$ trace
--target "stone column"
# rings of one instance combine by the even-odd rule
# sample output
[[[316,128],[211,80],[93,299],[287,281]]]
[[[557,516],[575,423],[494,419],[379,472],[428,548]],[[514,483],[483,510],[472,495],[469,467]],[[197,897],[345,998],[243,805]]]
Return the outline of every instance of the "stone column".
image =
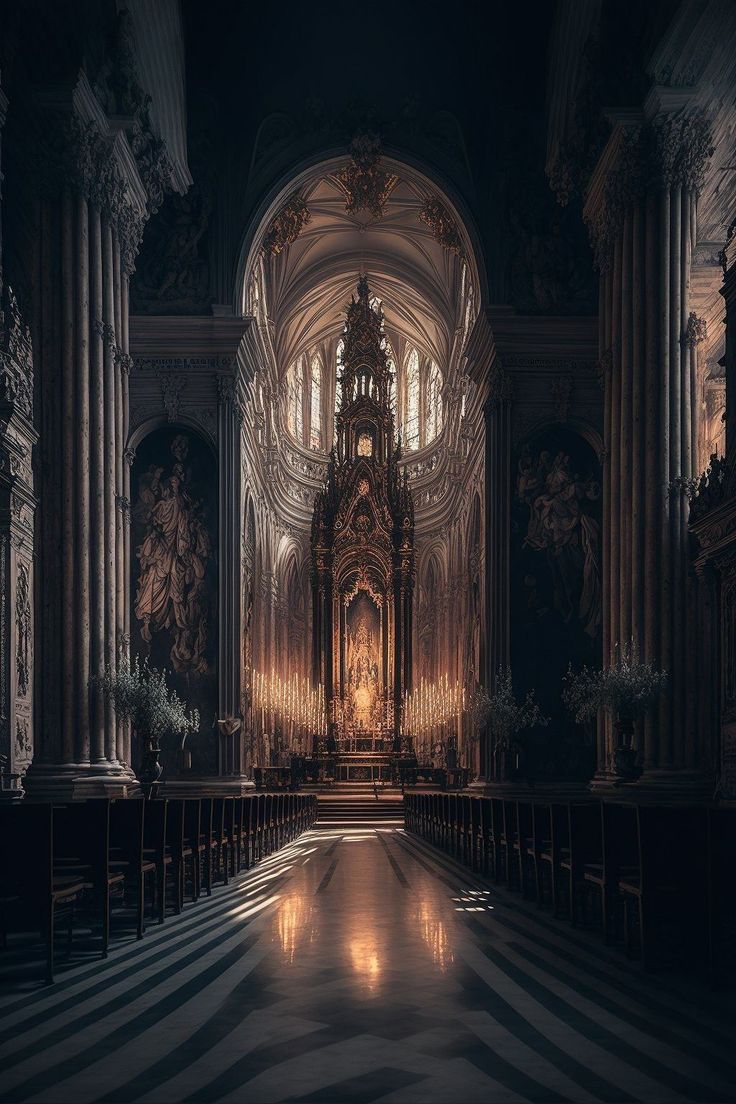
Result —
[[[48,163],[39,198],[39,286],[46,290],[36,312],[40,339],[40,444],[42,560],[38,588],[42,599],[39,641],[43,702],[38,753],[27,776],[30,796],[61,798],[126,792],[131,783],[129,734],[99,694],[90,688],[90,678],[117,664],[121,646],[125,648],[127,495],[123,452],[127,418],[127,283],[148,210],[147,195],[128,141],[120,130],[106,130],[91,99],[91,91],[83,81],[72,93],[70,109],[61,110],[56,97],[47,113]]]
[[[512,382],[495,353],[490,374],[487,399],[484,408],[486,454],[485,473],[485,527],[486,571],[485,586],[486,604],[485,617],[487,638],[485,684],[492,691],[500,669],[510,664],[510,597],[511,453],[512,443],[511,432]],[[499,775],[487,734],[481,733],[480,758],[480,780],[506,782],[503,772]]]
[[[218,645],[219,693],[219,728],[218,769],[220,773],[241,775],[244,760],[243,745],[244,733],[241,714],[241,694],[243,653],[241,635],[241,488],[241,454],[240,445],[243,411],[238,379],[239,367],[236,359],[231,373],[217,375],[218,404],[218,430],[219,518],[220,536]]]
[[[707,123],[701,113],[680,107],[675,111],[626,116],[615,120],[613,133],[591,180],[584,215],[590,227],[601,272],[601,361],[606,365],[603,600],[604,606],[604,665],[614,659],[616,646],[634,640],[642,658],[669,672],[669,691],[638,727],[637,738],[642,774],[636,786],[669,790],[691,785],[700,777],[692,697],[696,690],[688,658],[695,643],[694,580],[689,571],[687,486],[695,473],[695,358],[688,334],[690,273],[697,196],[710,149]],[[604,723],[605,747],[599,747],[597,785],[612,781],[615,735],[609,722]]]

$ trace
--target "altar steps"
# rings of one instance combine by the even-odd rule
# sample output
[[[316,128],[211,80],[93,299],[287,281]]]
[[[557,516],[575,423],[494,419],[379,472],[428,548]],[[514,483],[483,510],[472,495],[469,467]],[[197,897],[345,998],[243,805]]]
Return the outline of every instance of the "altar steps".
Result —
[[[404,817],[403,797],[399,791],[379,792],[377,799],[372,790],[355,793],[342,791],[319,793],[317,807],[317,827],[334,828],[378,825],[385,827],[403,827]]]

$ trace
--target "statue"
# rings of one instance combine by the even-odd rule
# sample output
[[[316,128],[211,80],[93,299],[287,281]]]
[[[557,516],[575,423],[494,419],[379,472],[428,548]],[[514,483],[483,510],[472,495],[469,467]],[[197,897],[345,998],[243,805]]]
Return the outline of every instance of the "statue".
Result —
[[[136,550],[140,571],[134,607],[135,615],[142,624],[141,637],[149,645],[154,633],[167,628],[173,635],[170,656],[174,671],[204,675],[208,670],[206,651],[208,632],[207,602],[204,591],[205,575],[212,553],[211,541],[202,517],[202,503],[191,498],[189,492],[190,475],[185,466],[189,440],[180,433],[171,444],[171,451],[175,459],[169,478],[164,478],[164,466],[151,465],[140,481],[138,509],[142,512],[146,528],[144,539]]]
[[[583,630],[591,639],[596,636],[601,619],[601,593],[598,563],[599,547],[599,526],[596,520],[582,509],[582,502],[596,500],[600,495],[600,484],[590,477],[583,479],[570,471],[570,457],[561,449],[552,460],[550,451],[541,450],[535,464],[527,448],[519,460],[517,478],[517,496],[528,505],[528,525],[522,546],[546,553],[553,580],[555,607],[566,623],[577,617]]]

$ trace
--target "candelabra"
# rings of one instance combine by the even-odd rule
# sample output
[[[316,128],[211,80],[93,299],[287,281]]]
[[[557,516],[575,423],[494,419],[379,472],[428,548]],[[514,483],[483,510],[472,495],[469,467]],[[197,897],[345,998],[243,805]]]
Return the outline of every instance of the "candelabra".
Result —
[[[402,731],[413,738],[415,752],[419,760],[425,762],[438,757],[438,748],[441,747],[441,755],[445,758],[451,737],[456,736],[458,757],[462,751],[463,715],[466,709],[465,687],[458,681],[451,683],[447,674],[438,681],[430,684],[423,678],[416,689],[404,697]]]
[[[324,688],[320,683],[315,689],[308,678],[296,674],[283,678],[273,670],[269,673],[254,670],[252,674],[254,727],[260,726],[260,735],[270,732],[274,737],[278,735],[291,752],[307,753],[309,738],[316,735],[323,737],[326,733]]]

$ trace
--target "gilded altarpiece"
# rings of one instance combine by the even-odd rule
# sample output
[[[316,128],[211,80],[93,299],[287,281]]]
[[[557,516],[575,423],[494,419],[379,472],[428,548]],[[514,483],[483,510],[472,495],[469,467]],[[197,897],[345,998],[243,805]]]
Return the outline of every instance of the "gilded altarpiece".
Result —
[[[391,400],[392,376],[387,361],[381,313],[371,308],[367,280],[360,279],[357,298],[349,305],[345,330],[340,407],[336,417],[336,444],[331,454],[326,485],[316,498],[312,535],[313,567],[314,680],[324,684],[333,734],[353,748],[362,739],[399,735],[403,694],[410,688],[412,604],[414,573],[414,519],[411,492],[399,469],[400,451],[395,443]]]

